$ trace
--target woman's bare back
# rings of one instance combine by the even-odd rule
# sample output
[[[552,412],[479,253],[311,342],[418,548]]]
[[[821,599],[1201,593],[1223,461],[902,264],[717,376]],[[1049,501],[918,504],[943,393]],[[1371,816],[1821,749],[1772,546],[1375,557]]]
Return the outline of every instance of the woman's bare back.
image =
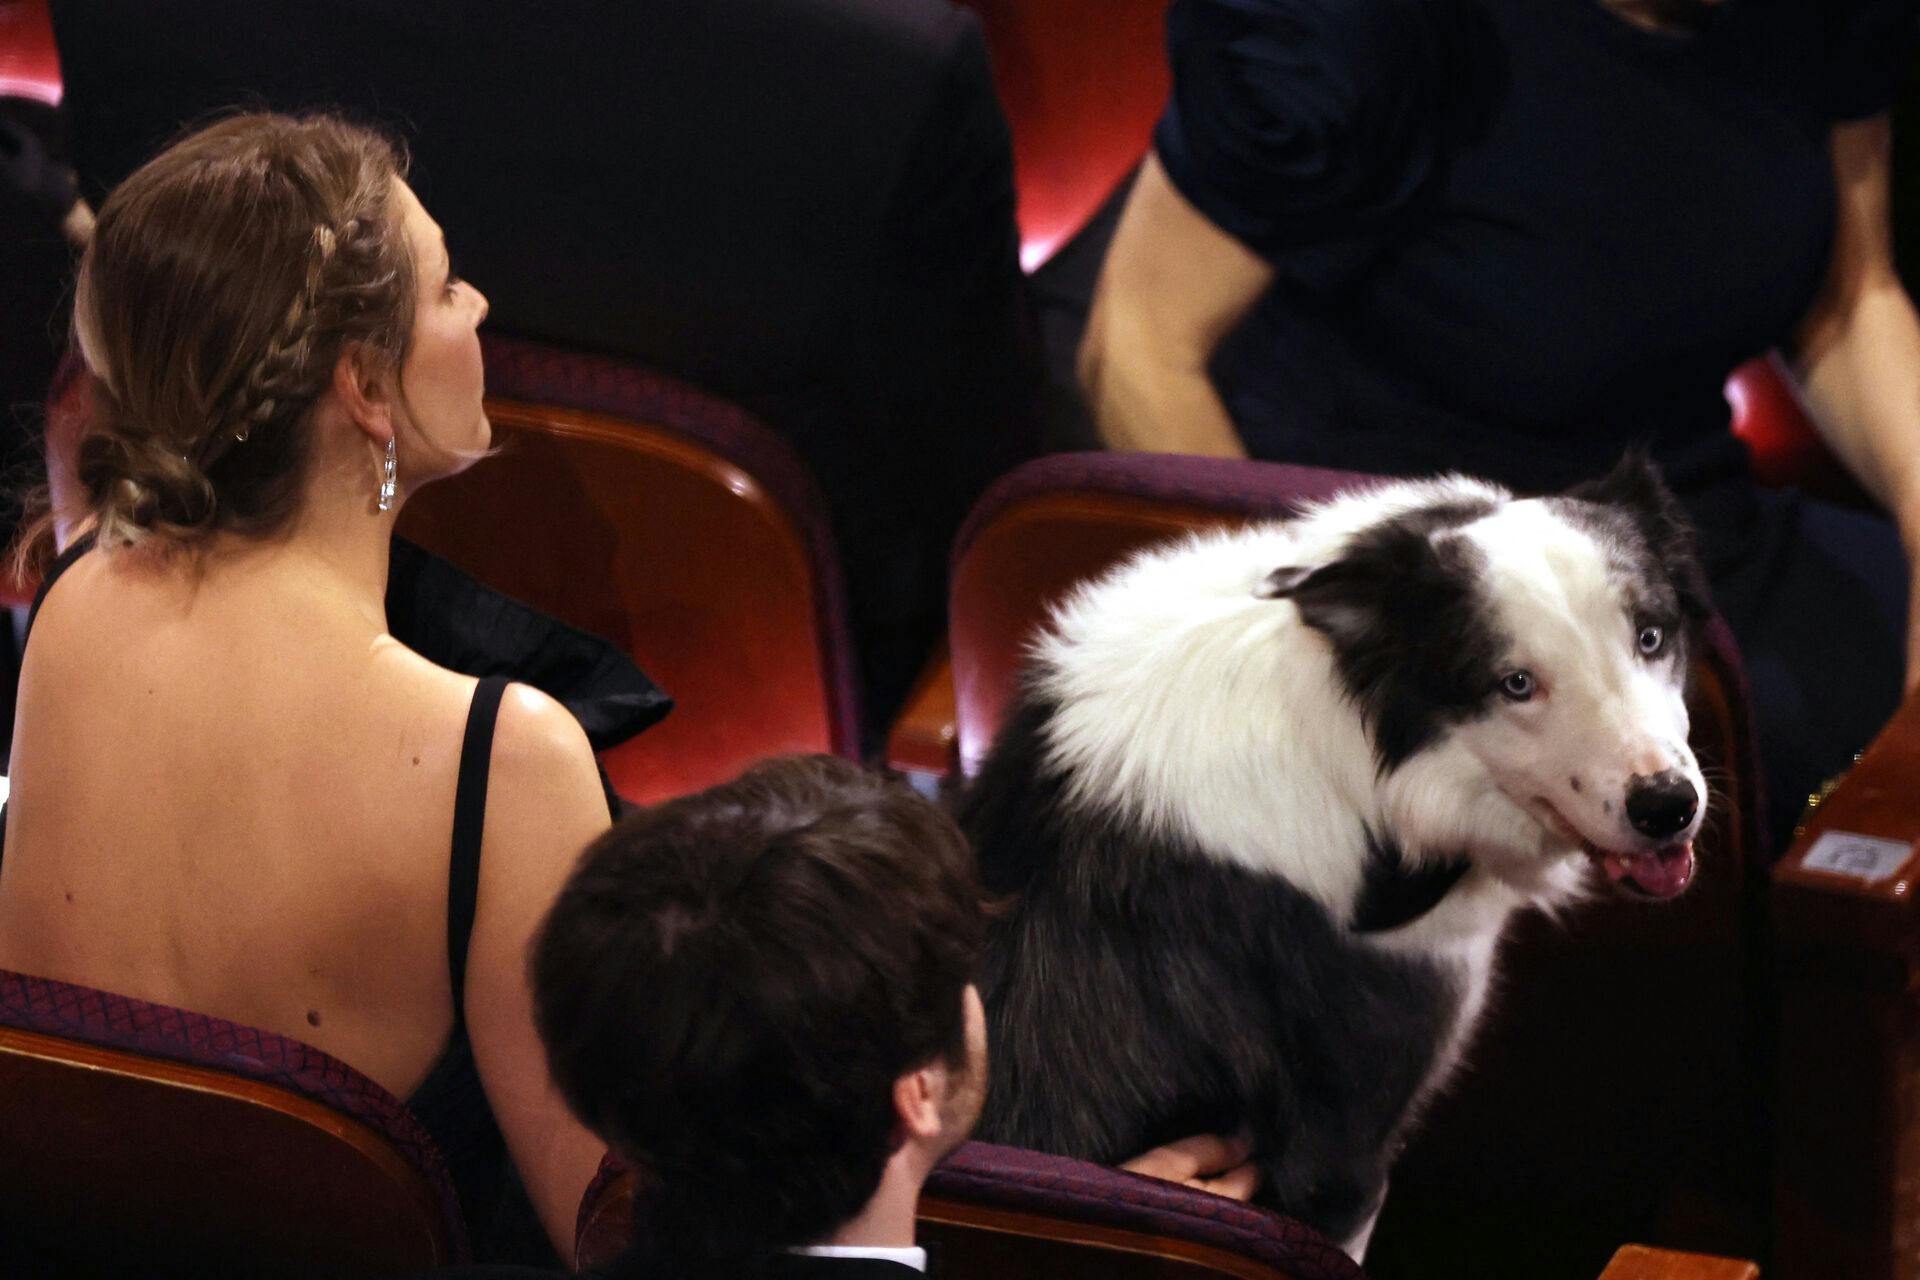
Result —
[[[183,556],[161,563],[137,550],[87,552],[60,579],[37,617],[22,672],[4,858],[0,863],[0,965],[209,1013],[302,1039],[349,1062],[403,1098],[424,1078],[453,1024],[446,935],[449,846],[463,732],[475,681],[435,667],[385,635],[383,621],[337,596],[329,578],[281,546],[213,551],[200,573]]]

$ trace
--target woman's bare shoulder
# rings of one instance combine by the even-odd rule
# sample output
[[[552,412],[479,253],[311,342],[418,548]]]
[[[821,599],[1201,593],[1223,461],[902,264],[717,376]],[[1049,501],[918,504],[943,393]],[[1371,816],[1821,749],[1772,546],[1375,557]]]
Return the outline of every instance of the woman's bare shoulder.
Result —
[[[503,689],[493,728],[491,756],[493,772],[538,781],[543,775],[550,779],[585,771],[596,776],[592,750],[578,721],[561,703],[532,685],[510,679]],[[449,670],[386,636],[376,648],[376,665],[395,696],[418,709],[468,714],[480,682],[476,677]]]
[[[598,773],[591,746],[579,721],[553,697],[525,683],[510,683],[504,691],[495,734],[494,770],[531,789],[559,788],[570,792],[588,784],[598,793]]]

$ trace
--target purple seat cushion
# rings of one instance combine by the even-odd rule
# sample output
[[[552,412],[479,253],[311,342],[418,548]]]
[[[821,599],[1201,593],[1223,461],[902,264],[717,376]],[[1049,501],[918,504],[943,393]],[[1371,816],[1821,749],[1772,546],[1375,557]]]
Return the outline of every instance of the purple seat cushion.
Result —
[[[1089,1163],[1006,1146],[969,1141],[954,1152],[931,1174],[924,1193],[967,1204],[1046,1215],[1067,1221],[1137,1231],[1216,1247],[1282,1270],[1294,1280],[1365,1280],[1365,1274],[1338,1246],[1304,1224],[1278,1214],[1162,1180]],[[583,1196],[576,1232],[583,1237],[594,1205],[631,1166],[609,1152]]]
[[[806,465],[783,439],[744,410],[683,383],[624,360],[488,334],[482,336],[488,392],[499,397],[623,418],[670,431],[699,444],[751,474],[791,516],[806,546],[814,573],[819,642],[830,686],[834,741],[846,755],[858,750],[858,704],[852,639],[846,623],[846,595],[841,566],[823,498]]]
[[[192,1065],[284,1088],[362,1123],[393,1145],[429,1182],[438,1199],[457,1261],[470,1258],[465,1224],[448,1173],[435,1143],[399,1098],[344,1063],[302,1042],[222,1019],[68,983],[0,970],[0,1026]]]
[[[1273,1267],[1298,1280],[1364,1280],[1364,1272],[1334,1243],[1306,1225],[1280,1214],[1173,1183],[1108,1167],[1027,1150],[977,1142],[965,1143],[934,1171],[925,1188],[927,1194],[984,1207],[1041,1214],[1071,1221],[1146,1233],[1211,1246]]]
[[[1187,455],[1088,452],[1056,454],[1030,461],[1005,475],[980,498],[956,537],[953,560],[956,564],[979,530],[1009,508],[1041,495],[1074,492],[1118,495],[1202,507],[1245,518],[1286,517],[1305,502],[1323,499],[1358,485],[1385,481],[1384,477],[1279,463]]]

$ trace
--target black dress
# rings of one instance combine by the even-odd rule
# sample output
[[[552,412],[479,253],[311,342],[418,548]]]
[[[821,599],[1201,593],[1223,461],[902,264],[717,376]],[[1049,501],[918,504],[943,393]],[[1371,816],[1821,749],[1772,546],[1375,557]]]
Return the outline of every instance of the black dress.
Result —
[[[1154,143],[1173,184],[1209,219],[1260,253],[1275,269],[1276,284],[1218,351],[1212,375],[1254,456],[1395,475],[1461,469],[1529,491],[1553,490],[1606,469],[1630,442],[1647,442],[1695,516],[1719,606],[1740,641],[1755,691],[1776,831],[1787,828],[1808,790],[1862,746],[1898,704],[1907,582],[1894,529],[1885,521],[1754,488],[1721,389],[1730,369],[1791,339],[1827,270],[1836,216],[1827,136],[1834,123],[1885,111],[1912,46],[1910,0],[1721,0],[1691,32],[1645,31],[1591,0],[1176,0],[1168,23],[1175,88]],[[1847,681],[1830,680],[1836,649],[1846,653]]]

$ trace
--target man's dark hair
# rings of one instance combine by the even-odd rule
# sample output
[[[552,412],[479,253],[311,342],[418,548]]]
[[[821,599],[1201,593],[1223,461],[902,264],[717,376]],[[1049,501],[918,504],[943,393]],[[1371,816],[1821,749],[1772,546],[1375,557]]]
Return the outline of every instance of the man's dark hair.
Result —
[[[964,990],[975,974],[986,928],[972,853],[950,819],[904,784],[830,756],[764,762],[732,782],[633,814],[589,847],[535,940],[531,962],[536,1018],[555,1081],[580,1119],[649,1175],[639,1200],[638,1248],[669,1274],[736,1274],[777,1250],[821,1240],[864,1208],[898,1144],[892,1086],[899,1076],[935,1061],[965,1062]]]

